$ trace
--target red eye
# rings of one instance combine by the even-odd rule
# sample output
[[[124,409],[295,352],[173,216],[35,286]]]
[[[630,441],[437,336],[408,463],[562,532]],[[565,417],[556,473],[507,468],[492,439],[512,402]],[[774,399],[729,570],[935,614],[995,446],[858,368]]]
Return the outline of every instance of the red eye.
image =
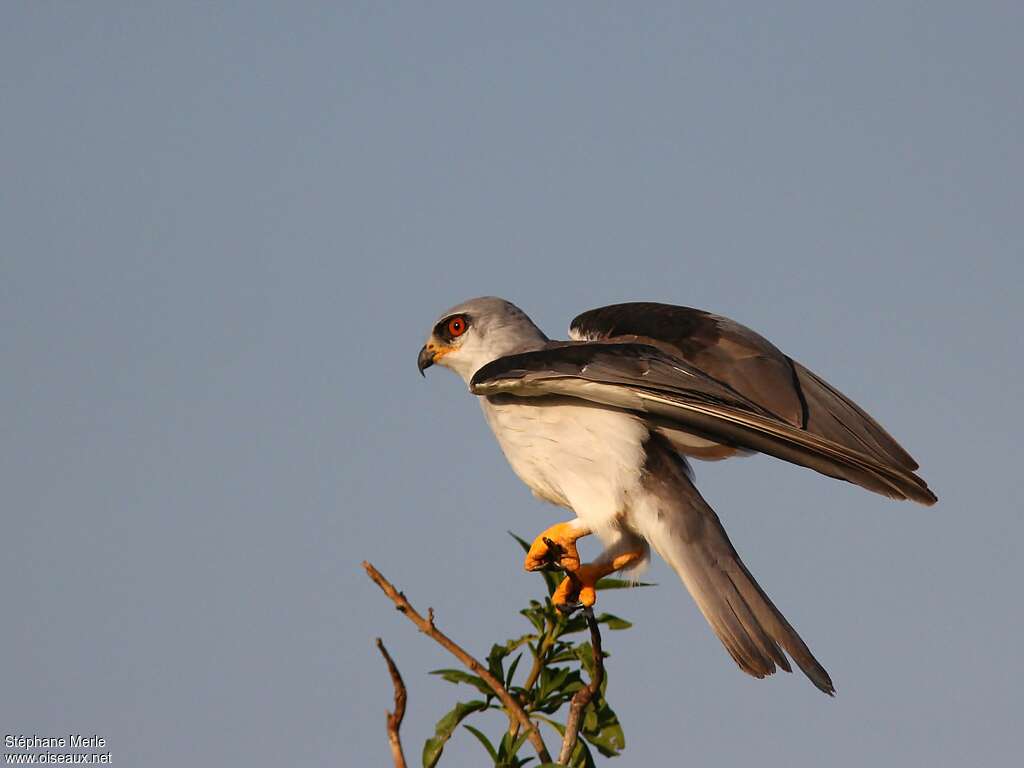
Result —
[[[467,325],[463,317],[459,316],[451,319],[448,324],[448,332],[453,337],[461,336],[465,332]]]

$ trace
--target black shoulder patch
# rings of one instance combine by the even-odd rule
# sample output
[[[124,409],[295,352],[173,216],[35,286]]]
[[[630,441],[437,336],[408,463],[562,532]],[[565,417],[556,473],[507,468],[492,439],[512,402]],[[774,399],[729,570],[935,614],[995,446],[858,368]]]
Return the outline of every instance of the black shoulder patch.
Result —
[[[621,336],[635,336],[648,338],[674,346],[687,358],[691,359],[705,349],[716,344],[720,338],[719,318],[702,310],[654,302],[633,302],[607,306],[582,313],[571,322],[570,331],[581,337],[590,340],[610,339]]]

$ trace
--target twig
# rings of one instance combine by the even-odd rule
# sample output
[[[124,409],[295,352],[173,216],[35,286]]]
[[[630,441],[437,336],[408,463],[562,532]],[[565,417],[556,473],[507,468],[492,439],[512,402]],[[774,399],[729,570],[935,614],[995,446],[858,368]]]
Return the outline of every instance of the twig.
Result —
[[[380,638],[376,638],[376,646],[384,658],[392,680],[394,691],[394,712],[386,712],[387,732],[395,768],[406,768],[406,762],[401,742],[399,730],[405,713],[407,698],[407,692],[401,675],[395,663]]]
[[[487,668],[438,629],[434,624],[432,608],[428,613],[429,618],[424,617],[413,608],[403,593],[399,591],[369,562],[364,561],[362,565],[371,579],[377,584],[398,609],[417,626],[419,630],[430,637],[451,653],[479,677],[483,679],[506,708],[520,724],[537,754],[540,763],[550,763],[551,759],[540,733],[523,708],[501,683],[489,672]]]
[[[574,695],[571,701],[558,763],[563,765],[567,765],[576,746],[581,725],[583,711],[600,689],[604,676],[604,666],[600,632],[598,624],[594,617],[592,608],[584,608],[584,612],[590,632],[594,664],[594,670],[589,684]]]

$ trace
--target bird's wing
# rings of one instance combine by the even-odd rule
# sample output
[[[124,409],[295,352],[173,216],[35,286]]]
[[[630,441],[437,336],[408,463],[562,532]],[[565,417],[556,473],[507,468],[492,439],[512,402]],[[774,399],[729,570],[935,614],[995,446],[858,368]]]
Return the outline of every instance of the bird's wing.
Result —
[[[802,428],[744,396],[735,389],[664,350],[640,343],[591,342],[554,344],[542,350],[502,357],[482,367],[473,377],[469,386],[475,395],[541,396],[554,394],[573,397],[645,415],[649,420],[708,438],[715,442],[765,453],[859,485],[894,499],[912,499],[928,505],[937,501],[923,480],[901,465],[861,451]]]
[[[790,358],[759,334],[732,320],[691,308],[647,302],[618,304],[587,311],[576,317],[571,323],[570,336],[578,340],[609,340],[650,344],[678,357],[790,424],[839,445],[870,456],[881,463],[896,466],[912,472],[919,465],[873,418],[851,400],[808,369]]]

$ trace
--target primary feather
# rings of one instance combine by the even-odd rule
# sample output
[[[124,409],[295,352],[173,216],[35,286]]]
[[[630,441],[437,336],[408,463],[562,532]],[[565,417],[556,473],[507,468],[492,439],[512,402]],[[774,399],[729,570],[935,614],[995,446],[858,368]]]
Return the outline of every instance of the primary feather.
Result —
[[[643,344],[607,342],[582,342],[565,346],[551,345],[541,350],[503,357],[482,367],[471,379],[471,389],[477,394],[515,393],[523,397],[555,394],[566,395],[648,415],[721,444],[762,452],[897,499],[912,499],[928,505],[937,500],[922,479],[900,465],[833,441],[815,432],[799,428],[683,361],[667,356],[663,351]]]
[[[910,471],[917,469],[919,465],[873,418],[843,394],[812,372],[783,353],[769,341],[752,330],[730,319],[695,309],[651,302],[635,302],[608,306],[582,313],[570,324],[570,337],[579,340],[606,340],[650,344],[687,363],[793,426],[825,438],[836,444],[868,454],[883,463],[891,463]]]

